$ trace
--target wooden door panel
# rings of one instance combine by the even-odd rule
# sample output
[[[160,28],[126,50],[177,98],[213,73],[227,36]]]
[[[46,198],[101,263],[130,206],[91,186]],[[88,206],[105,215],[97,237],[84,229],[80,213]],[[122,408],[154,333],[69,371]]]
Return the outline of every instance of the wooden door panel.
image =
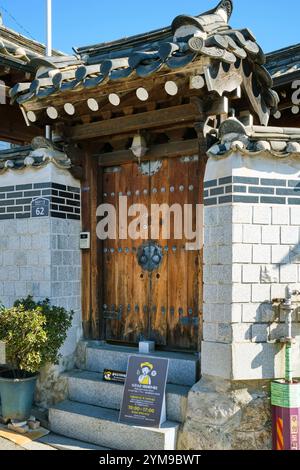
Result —
[[[105,285],[104,290],[104,305],[107,311],[106,316],[106,339],[110,340],[136,343],[142,338],[147,338],[149,334],[149,326],[148,311],[149,299],[148,274],[142,271],[137,262],[137,250],[142,240],[133,240],[129,237],[123,239],[119,237],[119,230],[120,220],[117,215],[117,240],[107,240],[104,244],[105,265],[104,272]],[[108,168],[104,178],[103,190],[106,195],[105,202],[114,204],[119,216],[119,196],[126,196],[129,208],[133,203],[149,205],[149,177],[141,174],[136,163],[121,166],[117,171]],[[142,233],[146,231],[142,227]]]
[[[117,275],[116,282],[116,300],[122,313],[121,318],[115,326],[115,335],[123,341],[133,342],[135,338],[133,322],[132,299],[132,270],[133,258],[132,247],[130,243],[130,239],[124,239],[118,235],[121,224],[121,219],[117,217],[118,225],[116,258],[115,262],[117,266],[116,271]],[[120,206],[119,201],[119,196],[127,196],[129,205],[132,203],[132,195],[130,195],[130,188],[132,181],[132,164],[126,164],[121,167],[121,171],[116,174],[117,212],[119,213]]]
[[[196,350],[200,350],[202,320],[203,310],[202,312],[203,272],[203,239],[198,241],[201,243],[198,251],[187,251],[187,260],[189,276],[188,289],[188,299],[190,299],[189,315],[193,318],[190,319],[194,328],[191,328],[192,339],[191,343]],[[198,204],[203,204],[203,178],[205,167],[200,157],[198,162],[194,162],[188,163],[189,180],[188,203],[194,207]],[[196,212],[194,209],[193,214],[193,230],[197,230],[196,219]],[[201,226],[205,222],[202,220]],[[203,217],[202,212],[200,217]]]
[[[105,335],[106,339],[118,339],[113,335],[116,329],[119,321],[116,313],[118,308],[117,301],[117,284],[116,280],[118,267],[116,261],[115,255],[116,245],[116,240],[110,238],[104,241],[103,246],[104,251],[103,256],[104,263],[103,270],[104,283],[103,284],[103,312],[105,328]],[[111,204],[116,205],[116,179],[115,174],[111,169],[107,169],[103,176],[103,202],[106,204]]]
[[[162,227],[162,216],[161,214],[158,221],[155,217],[151,217],[151,228],[155,228],[159,237],[154,239],[161,247],[163,251],[163,260],[161,265],[158,270],[150,273],[150,321],[151,339],[161,346],[167,346],[167,323],[168,301],[167,288],[168,290],[168,251],[165,249],[168,245],[167,240],[163,239]],[[151,176],[151,205],[160,205],[164,203],[168,203],[168,185],[169,168],[168,159],[162,160],[162,167],[158,172]],[[159,226],[154,227],[155,224]]]
[[[122,239],[110,240],[104,241],[104,314],[106,318],[106,339],[137,344],[140,339],[154,339],[156,344],[171,349],[181,349],[198,350],[198,329],[202,291],[202,270],[201,251],[187,251],[185,237],[176,240],[174,228],[174,220],[171,216],[171,239],[165,239],[162,231],[164,220],[160,217],[159,238],[154,240],[162,249],[163,257],[160,267],[149,273],[138,264],[137,253],[142,244],[151,240],[151,227],[156,221],[150,218],[142,224],[141,236],[138,240]],[[104,202],[113,203],[118,210],[119,195],[127,195],[128,207],[132,204],[144,204],[148,209],[150,214],[151,204],[166,204],[170,206],[178,203],[184,210],[184,205],[188,203],[194,206],[193,214],[195,223],[195,205],[201,203],[203,178],[201,164],[194,159],[163,159],[161,169],[153,173],[143,175],[137,163],[122,165],[118,171],[107,170],[103,178]],[[128,218],[129,224],[133,218]]]
[[[188,348],[190,339],[186,337],[185,328],[182,323],[182,318],[186,315],[188,302],[187,293],[188,278],[187,263],[187,259],[185,249],[185,241],[184,234],[181,240],[175,239],[175,221],[172,228],[172,235],[169,241],[168,289],[168,294],[170,305],[168,313],[168,331],[167,342],[170,347],[177,348]],[[169,163],[169,204],[171,208],[173,204],[178,204],[183,208],[185,203],[187,202],[186,187],[188,180],[188,176],[185,165],[181,163],[179,159],[172,159]]]
[[[127,276],[131,275],[132,281],[132,297],[131,301],[132,309],[131,320],[128,324],[130,328],[131,334],[134,338],[136,344],[140,339],[144,339],[148,338],[149,332],[149,326],[148,311],[149,299],[148,276],[146,272],[142,270],[137,261],[137,251],[143,240],[132,240],[128,239],[128,244],[130,244],[132,251],[132,260],[131,271],[128,271]],[[144,204],[147,208],[149,205],[149,179],[147,175],[143,175],[140,171],[137,163],[132,163],[132,176],[130,193],[132,193],[132,200],[133,204]],[[141,236],[146,238],[147,230],[141,226]],[[129,218],[129,224],[133,219],[133,217]]]

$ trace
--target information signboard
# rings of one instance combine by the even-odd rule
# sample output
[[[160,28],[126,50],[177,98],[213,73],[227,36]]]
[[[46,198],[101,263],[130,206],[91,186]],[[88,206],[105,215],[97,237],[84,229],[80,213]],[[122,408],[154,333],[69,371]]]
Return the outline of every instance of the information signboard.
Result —
[[[169,362],[167,359],[144,356],[130,356],[128,363],[127,373],[120,416],[120,422],[137,426],[148,427],[160,427],[162,423],[166,421],[166,414],[165,395]]]

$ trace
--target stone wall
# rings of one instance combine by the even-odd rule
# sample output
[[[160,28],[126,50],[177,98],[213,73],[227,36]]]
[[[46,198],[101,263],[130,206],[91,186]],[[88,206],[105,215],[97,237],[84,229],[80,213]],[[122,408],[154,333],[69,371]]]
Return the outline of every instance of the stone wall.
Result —
[[[284,377],[284,349],[279,340],[286,335],[285,317],[283,312],[273,306],[272,300],[285,297],[286,285],[299,290],[300,276],[300,196],[298,175],[300,171],[300,164],[294,159],[278,160],[258,156],[254,158],[244,157],[237,153],[223,160],[210,160],[207,167],[205,187],[204,290],[204,338],[202,354],[202,370],[204,374],[220,376],[225,379],[242,380],[270,379]],[[293,320],[293,335],[298,339],[294,349],[294,366],[296,374],[300,376],[300,317],[296,309]]]
[[[81,303],[81,254],[79,248],[79,240],[81,228],[80,222],[50,218],[50,264],[51,280],[50,285],[51,293],[50,297],[51,303],[74,311],[73,325],[68,332],[68,337],[61,351],[62,358],[59,367],[50,366],[42,372],[37,389],[36,401],[41,405],[46,406],[59,402],[65,398],[67,390],[66,380],[60,376],[61,372],[72,369],[75,363],[75,354],[77,345],[82,336]]]
[[[202,378],[189,393],[187,417],[179,437],[179,449],[247,449],[256,450],[272,448],[271,433],[270,383],[272,379],[284,377],[284,345],[279,341],[287,335],[285,315],[274,300],[285,297],[287,284],[299,291],[300,281],[300,163],[298,154],[271,152],[271,144],[260,143],[262,150],[251,154],[257,144],[251,143],[248,150],[241,151],[247,137],[232,135],[233,144],[225,139],[219,147],[220,155],[210,156],[205,174],[205,188],[204,281],[204,331],[201,358]],[[300,377],[300,320],[298,302],[295,298],[292,331],[297,343],[293,346],[294,374]],[[274,145],[284,151],[287,143],[276,141]],[[275,128],[265,132],[277,137]]]
[[[271,413],[269,383],[260,381],[236,382],[209,377],[203,377],[201,381],[193,387],[189,394],[188,401],[188,409],[185,423],[179,434],[178,450],[271,450],[272,446],[271,431]]]
[[[60,372],[70,369],[74,366],[74,357],[77,344],[82,336],[81,305],[81,253],[79,248],[81,227],[80,214],[80,183],[72,177],[68,171],[59,169],[51,162],[42,168],[34,169],[33,167],[19,171],[6,171],[0,178],[0,301],[7,306],[12,306],[16,299],[31,295],[37,300],[49,298],[52,304],[74,311],[74,319],[66,341],[61,351],[62,357],[59,367],[50,366],[42,372],[37,389],[37,402],[45,407],[64,398],[65,388],[64,380],[59,377]],[[32,198],[40,196],[50,199],[50,209],[49,216],[38,218],[32,218],[31,209]]]

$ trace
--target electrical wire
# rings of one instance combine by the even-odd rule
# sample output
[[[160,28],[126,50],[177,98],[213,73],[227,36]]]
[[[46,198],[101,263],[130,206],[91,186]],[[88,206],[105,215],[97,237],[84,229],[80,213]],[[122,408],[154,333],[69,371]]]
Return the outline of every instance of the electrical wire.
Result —
[[[12,21],[14,21],[17,26],[23,30],[26,34],[27,35],[32,39],[36,41],[36,39],[21,23],[16,19],[14,15],[12,15],[1,3],[0,5],[0,9],[4,12],[10,17]]]

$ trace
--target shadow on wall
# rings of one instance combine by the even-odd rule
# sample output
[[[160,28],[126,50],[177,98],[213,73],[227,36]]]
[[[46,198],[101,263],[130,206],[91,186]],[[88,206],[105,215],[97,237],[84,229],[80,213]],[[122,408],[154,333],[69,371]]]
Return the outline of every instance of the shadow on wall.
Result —
[[[256,356],[251,363],[251,369],[260,369],[262,377],[275,377],[275,359],[276,355],[280,353],[282,348],[280,344],[276,345],[274,344],[274,348],[275,357],[274,357],[270,358],[271,326],[275,324],[277,318],[279,322],[279,309],[273,307],[272,303],[268,300],[259,305],[256,311],[255,323],[252,327],[252,342],[261,345],[261,351]]]
[[[252,326],[252,342],[260,344],[262,349],[258,355],[252,360],[251,367],[254,369],[261,369],[263,377],[275,377],[279,370],[275,370],[276,358],[281,353],[284,346],[280,339],[285,338],[287,334],[286,317],[281,310],[278,299],[273,299],[274,304],[268,300],[261,303],[257,309],[255,317],[255,322]],[[287,248],[287,252],[278,265],[283,266],[292,265],[296,263],[300,265],[300,243],[291,248]],[[297,323],[300,313],[300,306],[293,311],[293,324]],[[284,356],[281,356],[280,360],[283,361],[282,370],[284,370]],[[298,278],[289,284],[293,285],[297,284]],[[281,283],[285,288],[289,283]],[[285,295],[282,293],[281,298]]]
[[[288,254],[283,259],[281,262],[281,264],[293,264],[295,263],[300,264],[300,244],[298,244],[291,248]]]

